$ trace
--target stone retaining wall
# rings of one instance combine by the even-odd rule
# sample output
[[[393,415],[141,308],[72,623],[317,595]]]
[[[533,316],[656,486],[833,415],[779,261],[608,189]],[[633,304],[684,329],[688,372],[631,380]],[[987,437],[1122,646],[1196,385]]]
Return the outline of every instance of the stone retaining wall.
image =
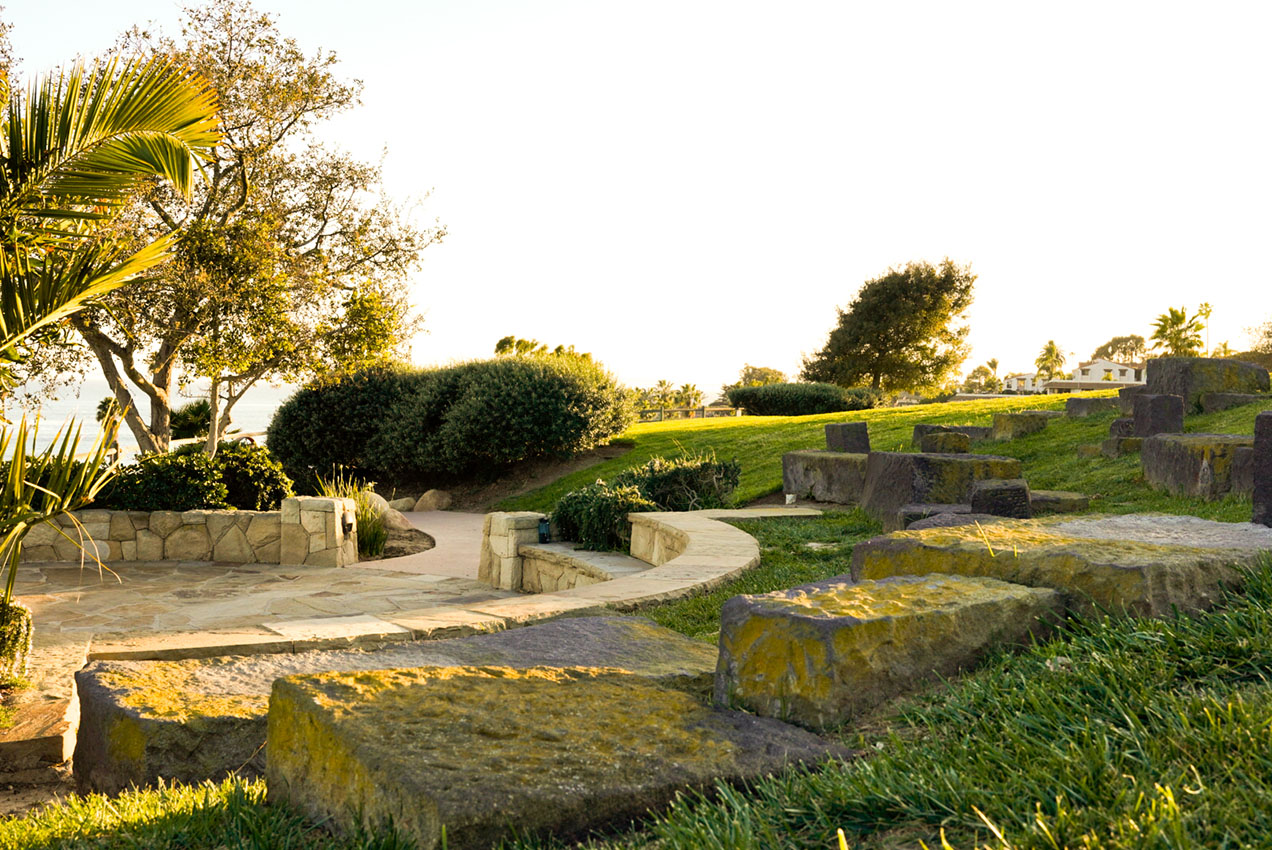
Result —
[[[77,561],[86,554],[108,562],[164,561],[219,561],[235,563],[275,563],[336,568],[358,562],[353,500],[300,497],[284,499],[281,511],[194,510],[190,511],[152,511],[85,510],[58,518],[56,526],[48,523],[35,526],[27,535],[22,554],[22,562]]]

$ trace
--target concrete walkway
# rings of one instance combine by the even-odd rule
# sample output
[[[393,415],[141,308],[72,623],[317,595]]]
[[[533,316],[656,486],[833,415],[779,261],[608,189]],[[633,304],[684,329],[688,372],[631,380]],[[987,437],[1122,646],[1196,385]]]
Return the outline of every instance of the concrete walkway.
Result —
[[[403,514],[414,527],[430,535],[436,544],[433,549],[410,555],[364,563],[358,566],[410,573],[435,575],[476,580],[478,570],[484,514],[444,511],[408,512]]]

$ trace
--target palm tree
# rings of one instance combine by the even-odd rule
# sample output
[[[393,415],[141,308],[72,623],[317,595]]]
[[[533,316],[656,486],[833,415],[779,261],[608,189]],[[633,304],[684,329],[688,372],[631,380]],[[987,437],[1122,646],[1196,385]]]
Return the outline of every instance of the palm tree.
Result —
[[[1064,374],[1063,369],[1066,358],[1053,340],[1049,340],[1044,346],[1035,362],[1037,370],[1036,381],[1041,382],[1051,380]]]
[[[1154,325],[1154,330],[1151,339],[1155,340],[1154,351],[1161,350],[1168,356],[1195,356],[1200,353],[1202,342],[1201,332],[1202,328],[1198,315],[1189,318],[1185,308],[1176,309],[1172,307],[1158,317]]]
[[[12,366],[22,361],[31,349],[55,337],[66,319],[107,293],[165,260],[172,245],[167,237],[130,252],[124,241],[108,234],[107,227],[139,190],[157,178],[168,179],[177,190],[189,195],[198,159],[204,159],[220,139],[215,94],[203,79],[163,58],[75,67],[42,79],[26,93],[9,97],[7,80],[0,79],[0,95],[8,104],[0,118],[0,395],[13,386]],[[0,602],[0,647],[20,648],[30,634],[30,613],[11,601],[22,542],[29,529],[91,501],[114,472],[106,457],[119,425],[117,413],[109,413],[85,461],[76,462],[81,432],[68,424],[45,450],[36,451],[37,429],[23,418],[18,427],[0,429],[0,455],[9,466],[0,484],[0,564],[8,572]],[[0,658],[0,678],[21,673],[24,661],[8,668]]]
[[[676,400],[679,405],[686,408],[695,408],[701,405],[704,394],[696,385],[690,384],[685,384],[680,387],[676,394]]]
[[[994,378],[997,379],[997,371],[999,367],[999,362],[997,358],[992,358],[986,361],[986,365],[990,370]]]
[[[1197,318],[1203,321],[1205,326],[1205,351],[1210,351],[1209,334],[1209,323],[1213,310],[1212,306],[1207,302],[1203,302],[1199,306],[1196,314]]]
[[[652,394],[658,403],[660,408],[666,408],[674,401],[676,393],[675,387],[666,380],[660,380],[652,389]]]

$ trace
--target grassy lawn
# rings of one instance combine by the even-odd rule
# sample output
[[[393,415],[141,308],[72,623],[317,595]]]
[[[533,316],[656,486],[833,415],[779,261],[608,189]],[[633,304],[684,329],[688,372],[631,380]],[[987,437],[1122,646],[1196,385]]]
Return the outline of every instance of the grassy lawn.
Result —
[[[941,847],[942,832],[954,848],[1153,848],[1270,846],[1272,813],[1272,560],[1252,576],[1246,592],[1216,613],[1168,620],[1078,621],[1049,643],[992,660],[977,672],[852,724],[837,736],[864,757],[770,778],[745,791],[725,788],[712,798],[686,797],[661,817],[583,845],[594,850],[833,848],[836,828],[845,828],[853,848]],[[195,788],[177,787],[104,798],[78,798],[27,818],[0,820],[0,848],[310,848],[340,850],[404,847],[390,832],[336,838],[287,808],[264,804],[264,783],[233,781]],[[711,448],[744,464],[740,502],[780,489],[780,453],[822,445],[822,424],[853,418],[868,420],[874,447],[907,450],[914,423],[988,424],[993,412],[1023,407],[1014,400],[809,417],[777,417],[659,423],[632,428],[633,452],[501,506],[510,509],[548,509],[560,493],[658,455]],[[714,642],[721,603],[733,595],[785,588],[847,572],[853,545],[879,532],[877,523],[856,510],[811,517],[736,522],[759,541],[761,566],[710,594],[648,608],[641,613],[684,634]],[[1251,502],[1235,498],[1210,503],[1155,494],[1139,480],[1139,458],[1077,458],[1076,446],[1102,440],[1113,414],[1082,420],[1053,420],[1045,431],[1010,443],[981,443],[975,449],[1019,457],[1032,487],[1091,493],[1094,511],[1120,512],[1155,510],[1248,522]],[[1257,407],[1189,418],[1187,430],[1251,434]],[[1063,407],[1061,398],[1025,400],[1029,407]],[[522,850],[560,847],[550,840],[513,844]]]

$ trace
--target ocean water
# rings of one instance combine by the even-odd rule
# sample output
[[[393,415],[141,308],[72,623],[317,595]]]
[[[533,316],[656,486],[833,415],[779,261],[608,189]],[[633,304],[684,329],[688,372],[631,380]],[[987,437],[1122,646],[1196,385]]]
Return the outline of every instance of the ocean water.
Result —
[[[59,428],[72,419],[83,426],[82,448],[98,435],[99,428],[94,416],[100,401],[111,394],[104,378],[95,376],[87,379],[77,387],[62,388],[57,399],[43,399],[35,410],[27,410],[28,417],[37,412],[40,419],[39,447],[47,445]],[[277,408],[296,390],[296,386],[259,384],[250,389],[231,411],[232,427],[246,433],[266,430]],[[136,441],[126,425],[120,429],[119,441],[125,452],[136,447]],[[4,416],[15,423],[25,410],[15,401],[4,406]],[[143,419],[148,419],[149,412],[148,399],[139,392],[133,394],[141,410]],[[182,393],[174,406],[180,406],[199,397],[193,388],[188,395]]]

